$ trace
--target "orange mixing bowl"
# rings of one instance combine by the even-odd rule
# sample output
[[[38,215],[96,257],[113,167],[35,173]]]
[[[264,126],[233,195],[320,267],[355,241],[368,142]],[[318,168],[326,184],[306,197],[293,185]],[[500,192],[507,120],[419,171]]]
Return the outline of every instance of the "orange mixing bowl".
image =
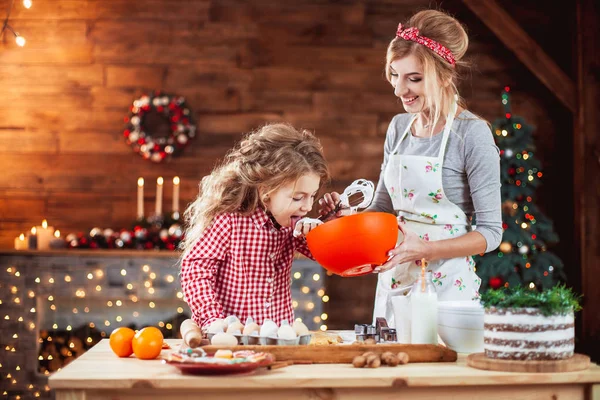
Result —
[[[346,277],[363,275],[372,272],[374,268],[386,262],[388,258],[387,252],[395,247],[398,235],[398,224],[395,216],[389,213],[377,212],[366,212],[332,220],[321,225],[310,231],[306,237],[308,246],[317,262],[327,270],[335,274]]]

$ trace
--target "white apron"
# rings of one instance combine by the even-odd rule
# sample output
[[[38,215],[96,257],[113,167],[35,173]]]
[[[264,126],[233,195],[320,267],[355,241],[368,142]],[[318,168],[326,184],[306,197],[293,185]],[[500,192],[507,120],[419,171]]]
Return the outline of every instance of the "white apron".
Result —
[[[439,154],[433,157],[397,154],[398,147],[410,132],[410,128],[416,117],[412,118],[396,147],[391,153],[384,174],[384,179],[394,207],[398,212],[398,222],[427,241],[434,241],[459,237],[472,230],[469,219],[461,209],[446,198],[442,183],[442,170],[445,151],[456,109],[455,105],[446,122]],[[432,272],[432,278],[437,290],[439,300],[471,300],[479,297],[480,278],[474,272],[475,264],[471,256],[458,258],[437,260],[429,263],[427,270]],[[375,301],[373,322],[378,317],[385,317],[390,326],[395,326],[391,298],[395,295],[402,295],[414,282],[420,271],[421,260],[415,260],[398,266],[379,274]]]

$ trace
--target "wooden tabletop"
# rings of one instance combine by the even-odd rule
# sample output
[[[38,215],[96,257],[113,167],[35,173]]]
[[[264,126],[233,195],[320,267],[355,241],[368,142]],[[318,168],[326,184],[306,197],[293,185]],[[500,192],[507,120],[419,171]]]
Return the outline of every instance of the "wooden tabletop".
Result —
[[[175,367],[165,364],[160,360],[140,360],[133,357],[122,359],[113,354],[109,347],[108,340],[104,339],[83,355],[49,378],[49,384],[52,389],[109,389],[120,390],[132,388],[191,389],[229,389],[233,387],[241,389],[327,388],[406,387],[517,385],[530,385],[600,383],[600,367],[593,363],[589,370],[557,374],[547,373],[530,374],[486,371],[472,368],[466,365],[466,356],[460,354],[457,363],[412,363],[395,367],[382,367],[375,369],[357,369],[348,364],[295,365],[273,370],[261,369],[253,373],[221,376],[193,376],[183,375]],[[182,342],[178,339],[167,339],[174,350]],[[163,356],[173,350],[163,350]]]

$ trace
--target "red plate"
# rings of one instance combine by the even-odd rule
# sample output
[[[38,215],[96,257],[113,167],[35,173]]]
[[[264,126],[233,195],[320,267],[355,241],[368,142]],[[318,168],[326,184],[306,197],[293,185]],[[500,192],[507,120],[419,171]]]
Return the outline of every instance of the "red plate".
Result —
[[[234,364],[217,364],[211,363],[168,361],[163,359],[163,363],[171,365],[179,369],[183,374],[204,375],[233,374],[253,371],[261,367],[266,367],[272,364],[275,359],[271,354],[267,354],[266,358],[259,362],[246,362]]]

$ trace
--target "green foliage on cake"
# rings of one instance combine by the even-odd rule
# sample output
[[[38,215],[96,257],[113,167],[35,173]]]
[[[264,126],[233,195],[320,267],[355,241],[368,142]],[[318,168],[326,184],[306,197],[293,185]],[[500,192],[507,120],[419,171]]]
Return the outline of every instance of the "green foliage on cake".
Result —
[[[567,288],[564,284],[560,284],[551,288],[540,291],[533,290],[519,286],[507,288],[495,289],[490,289],[482,293],[480,300],[484,308],[538,308],[543,316],[558,315],[563,315],[581,310],[581,296],[574,293],[571,288]]]

